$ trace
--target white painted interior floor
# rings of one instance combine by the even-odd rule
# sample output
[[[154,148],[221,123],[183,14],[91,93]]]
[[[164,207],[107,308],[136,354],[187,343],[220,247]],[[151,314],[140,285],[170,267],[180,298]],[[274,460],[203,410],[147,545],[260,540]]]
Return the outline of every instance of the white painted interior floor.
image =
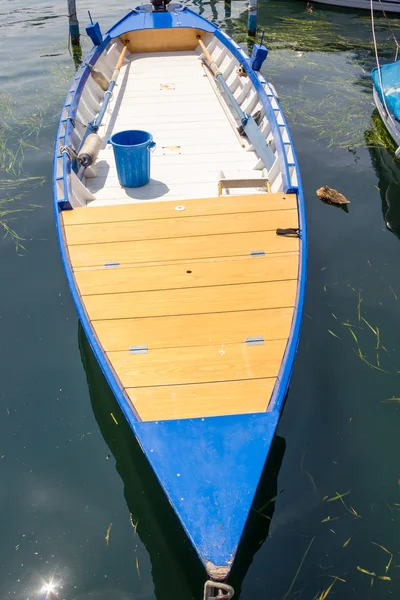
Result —
[[[105,124],[103,139],[107,141],[114,132],[130,129],[143,129],[150,132],[157,145],[151,157],[151,180],[149,184],[140,188],[124,188],[119,185],[112,147],[107,143],[101,150],[95,167],[96,177],[86,178],[85,184],[96,197],[88,206],[106,205],[115,202],[119,204],[145,200],[214,197],[218,192],[219,171],[223,171],[226,178],[261,177],[261,170],[253,171],[258,161],[254,151],[247,151],[241,144],[212,86],[196,51],[131,54],[121,69],[117,89],[110,104],[109,119]],[[247,193],[242,188],[237,193]],[[258,191],[253,188],[250,193]]]

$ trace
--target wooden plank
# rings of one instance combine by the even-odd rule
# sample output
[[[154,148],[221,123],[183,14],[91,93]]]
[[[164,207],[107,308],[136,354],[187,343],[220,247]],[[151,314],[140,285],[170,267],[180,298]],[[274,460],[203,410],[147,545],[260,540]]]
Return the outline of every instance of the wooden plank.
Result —
[[[96,200],[91,203],[92,207],[99,206],[109,206],[112,204],[124,204],[129,205],[133,202],[140,201],[151,202],[155,197],[170,201],[175,199],[176,205],[181,205],[184,198],[187,198],[189,193],[195,198],[209,197],[215,194],[217,187],[216,181],[212,182],[203,182],[199,172],[199,179],[195,181],[180,183],[172,183],[167,186],[165,183],[151,179],[149,184],[139,188],[107,187],[99,189],[94,186],[90,188],[96,194]]]
[[[191,385],[166,386],[143,388],[130,388],[126,390],[142,421],[166,420],[204,417],[263,412],[267,409],[276,379],[271,377],[263,379]]]
[[[115,294],[93,295],[84,297],[84,304],[91,320],[118,319],[208,313],[253,310],[294,306],[297,286],[297,280],[288,281],[195,288],[171,290]]]
[[[189,28],[179,27],[181,28],[157,29],[146,29],[124,33],[120,38],[123,44],[128,46],[128,50],[132,53],[142,53],[165,52],[185,50],[195,50],[198,45],[196,37],[198,35],[203,36],[205,32],[194,28]]]
[[[272,377],[277,376],[286,344],[286,340],[267,341],[264,345],[248,346],[244,344],[234,344],[223,346],[200,346],[181,348],[156,349],[144,354],[131,354],[127,351],[107,353],[107,355],[124,388],[203,383]]]
[[[269,254],[283,252],[298,252],[298,239],[279,236],[274,231],[203,236],[191,238],[175,238],[167,239],[80,245],[68,246],[72,267],[102,266],[106,263],[117,261],[121,264],[161,262],[165,262],[178,259],[183,260],[214,258],[232,256],[249,256],[254,251],[264,251]]]
[[[152,116],[157,115],[157,119],[167,117],[171,115],[172,105],[175,116],[179,115],[182,124],[187,123],[186,127],[190,127],[189,123],[192,117],[201,117],[206,124],[207,122],[207,116],[210,115],[210,119],[224,118],[224,115],[219,104],[215,102],[214,97],[206,96],[199,102],[170,99],[170,103],[160,103],[155,107],[152,101],[142,105],[133,100],[129,104],[128,109],[125,114],[120,112],[119,116],[125,119],[129,118],[130,113],[132,116],[132,111],[138,111],[135,115],[136,119],[143,119],[145,122],[151,120]],[[121,118],[117,118],[118,126]],[[139,79],[137,85],[141,84]],[[232,130],[227,128],[228,132]],[[179,129],[176,133],[179,135]],[[190,132],[190,129],[185,130]]]
[[[219,182],[222,188],[226,189],[229,188],[250,188],[254,187],[256,188],[266,186],[267,183],[269,183],[269,178],[246,178],[248,179],[240,178],[233,179],[229,178],[226,179],[221,179]]]
[[[82,296],[97,294],[130,292],[193,287],[202,287],[218,285],[261,282],[279,280],[296,279],[298,268],[298,253],[292,254],[273,255],[262,257],[246,257],[239,259],[223,259],[204,262],[172,264],[149,266],[139,266],[131,268],[101,268],[92,270],[76,271],[75,278]]]
[[[200,236],[207,235],[275,230],[279,228],[298,228],[298,216],[296,208],[291,210],[284,210],[218,215],[212,215],[177,218],[144,220],[140,221],[125,221],[113,223],[104,223],[66,226],[65,231],[68,245],[112,242],[119,242],[140,240]]]
[[[130,319],[93,321],[94,330],[105,352],[125,351],[132,346],[148,346],[150,350],[156,348],[178,347],[227,344],[244,342],[246,338],[261,336],[265,340],[288,339],[293,313],[293,307],[275,309],[235,312],[217,313],[148,318],[136,318]]]
[[[114,222],[116,221],[184,217],[198,215],[225,214],[240,212],[257,212],[261,210],[275,210],[296,208],[296,195],[292,194],[275,193],[271,194],[259,194],[230,196],[184,200],[180,202],[174,201],[152,201],[145,203],[134,203],[127,205],[112,205],[105,207],[84,207],[62,212],[62,217],[65,225]],[[185,206],[185,210],[176,212],[176,206]]]
[[[204,155],[203,167],[207,164],[211,167],[216,161],[220,164],[224,165],[224,168],[228,170],[238,170],[244,166],[250,169],[254,166],[255,162],[254,158],[251,154],[243,158],[240,151],[232,151],[228,153],[224,152],[219,154]],[[182,168],[190,168],[198,163],[198,157],[195,155],[188,155],[180,154],[179,151],[174,150],[174,145],[168,144],[164,149],[165,154],[152,156],[152,167],[180,166]],[[101,177],[105,175],[111,169],[115,168],[115,163],[113,157],[107,157],[108,163],[100,162],[96,166],[96,173]]]

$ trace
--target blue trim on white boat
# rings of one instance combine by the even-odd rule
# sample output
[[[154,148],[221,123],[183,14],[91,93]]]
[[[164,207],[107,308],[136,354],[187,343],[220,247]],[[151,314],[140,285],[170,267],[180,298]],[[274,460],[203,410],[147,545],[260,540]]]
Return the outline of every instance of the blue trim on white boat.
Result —
[[[257,75],[250,66],[250,60],[248,56],[239,45],[234,42],[227,34],[218,29],[214,35],[218,39],[230,50],[235,57],[244,67],[259,97],[261,103],[265,111],[266,116],[270,123],[274,139],[277,146],[278,156],[283,182],[283,191],[286,193],[297,193],[297,187],[291,186],[290,174],[282,137],[278,123],[273,108]]]

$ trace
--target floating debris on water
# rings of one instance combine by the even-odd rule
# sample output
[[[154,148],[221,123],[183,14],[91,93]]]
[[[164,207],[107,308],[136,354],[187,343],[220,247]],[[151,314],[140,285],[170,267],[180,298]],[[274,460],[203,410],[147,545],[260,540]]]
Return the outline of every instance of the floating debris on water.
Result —
[[[137,528],[139,521],[139,519],[138,519],[134,522],[132,513],[130,513],[130,520],[132,527],[134,529],[134,533],[136,536],[137,532]]]
[[[361,317],[361,318],[365,323],[371,330],[375,335],[377,335],[377,331],[372,327],[364,317]]]
[[[332,502],[337,500],[341,500],[344,497],[350,494],[351,490],[350,490],[346,492],[341,494],[338,493],[337,492],[335,496],[327,499],[327,502]]]
[[[112,527],[112,523],[111,522],[107,529],[105,536],[106,543],[107,547],[109,545],[110,533]]]
[[[387,573],[391,565],[393,558],[393,554],[387,549],[381,545],[375,542],[371,542],[371,544],[376,546],[382,550],[390,556],[389,560],[386,566],[385,567],[385,573]]]
[[[323,592],[315,597],[315,600],[325,600],[330,593],[337,580],[336,578]]]
[[[342,339],[332,331],[328,329],[328,333],[329,333],[333,336],[338,339]]]
[[[377,579],[385,581],[391,581],[391,577],[383,575],[378,575],[375,573],[367,570],[359,566],[357,566],[357,570],[367,575],[371,576],[372,580],[371,581],[371,587],[372,587],[374,579],[376,578]]]
[[[340,498],[340,500],[343,505],[350,514],[356,518],[362,518],[362,516],[358,514],[354,508],[352,506],[348,506],[343,499],[344,498]]]
[[[141,576],[139,566],[139,561],[137,555],[136,558],[136,568],[138,575],[139,579],[141,579]]]
[[[301,467],[301,472],[306,474],[312,485],[314,491],[318,499],[320,499],[320,498],[315,481],[312,475],[311,474],[304,466],[305,453],[303,453],[303,454],[300,467]]]
[[[344,548],[347,547],[347,546],[350,542],[352,538],[351,535],[344,543],[342,547]]]

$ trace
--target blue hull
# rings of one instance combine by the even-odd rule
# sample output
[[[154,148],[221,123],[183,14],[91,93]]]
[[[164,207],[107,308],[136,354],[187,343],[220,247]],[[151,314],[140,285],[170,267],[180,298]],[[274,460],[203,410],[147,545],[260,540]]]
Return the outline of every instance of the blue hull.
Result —
[[[56,153],[54,167],[54,200],[55,216],[62,260],[78,314],[89,342],[104,374],[123,412],[210,577],[216,580],[225,580],[229,574],[275,433],[287,391],[299,338],[304,298],[307,244],[303,193],[295,154],[287,125],[280,108],[273,108],[270,101],[273,95],[263,78],[251,69],[249,59],[240,46],[215,26],[186,8],[177,16],[173,13],[143,13],[132,11],[107,32],[100,45],[92,49],[85,61],[94,65],[111,40],[128,31],[157,28],[192,27],[214,34],[242,64],[255,88],[271,125],[278,153],[284,193],[297,194],[300,234],[300,260],[296,304],[290,335],[268,410],[263,413],[152,422],[142,422],[132,408],[107,360],[88,319],[72,272],[60,217],[60,212],[71,208],[71,162],[65,154],[62,158],[62,174],[60,170],[61,157]],[[69,118],[75,116],[81,94],[89,75],[89,69],[82,64],[73,81],[62,112],[56,146],[67,145],[74,132]],[[296,180],[294,184],[291,175],[294,167],[296,172]],[[291,152],[290,163],[286,150],[289,145]]]

